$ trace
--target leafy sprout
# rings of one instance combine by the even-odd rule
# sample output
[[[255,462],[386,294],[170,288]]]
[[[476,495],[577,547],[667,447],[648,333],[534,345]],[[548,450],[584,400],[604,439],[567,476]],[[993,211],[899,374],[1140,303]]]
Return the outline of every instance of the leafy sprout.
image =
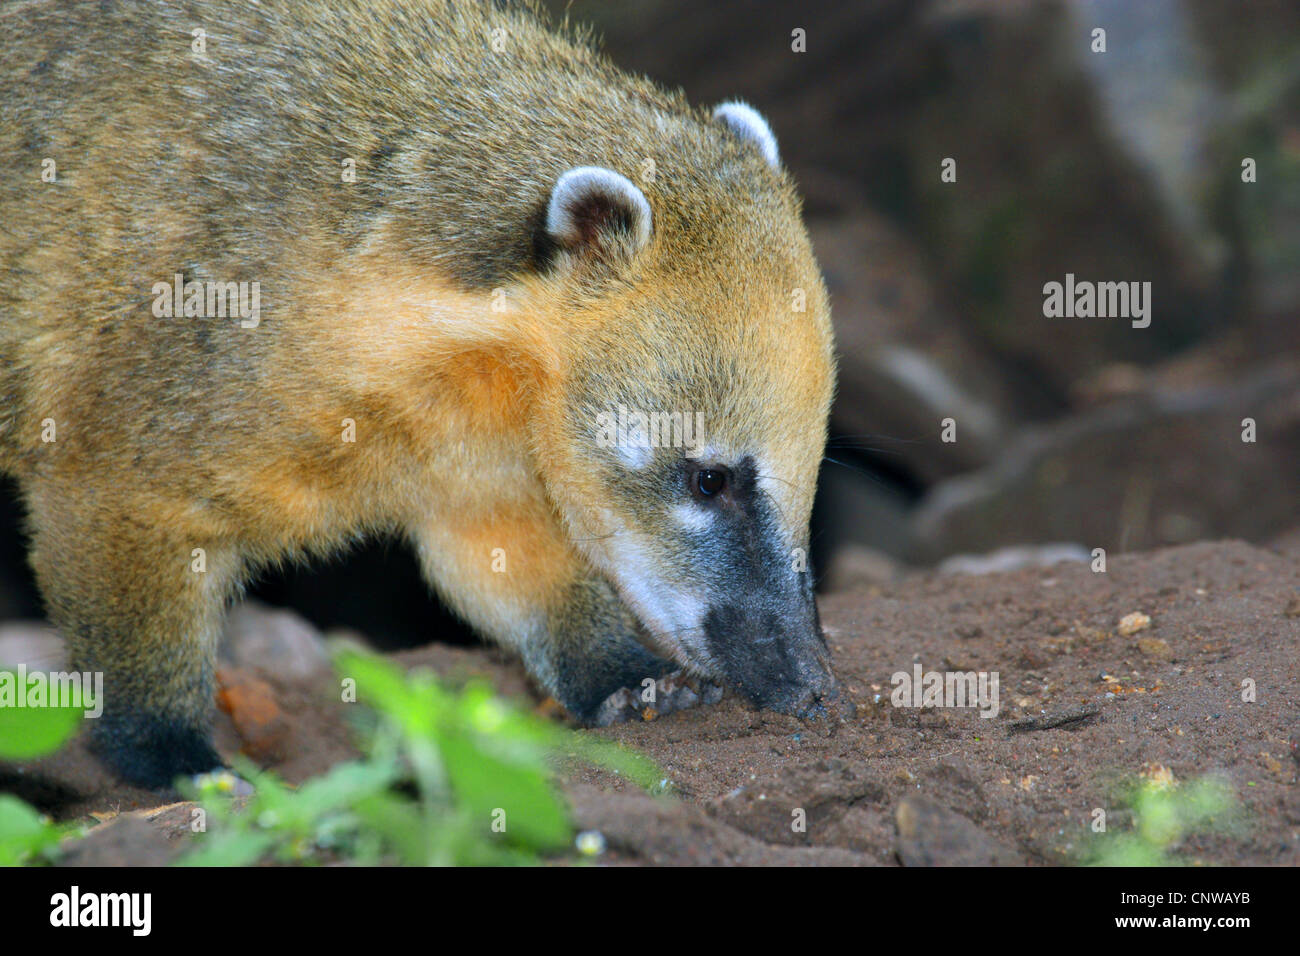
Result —
[[[208,814],[208,831],[181,861],[185,865],[247,865],[267,860],[310,864],[343,860],[365,864],[392,862],[413,865],[527,864],[571,846],[574,830],[553,781],[553,762],[570,757],[607,768],[648,789],[660,778],[656,767],[646,758],[604,740],[569,731],[508,704],[479,682],[458,690],[447,689],[428,671],[407,672],[379,657],[348,650],[335,657],[339,673],[355,681],[357,702],[368,711],[362,759],[343,763],[296,789],[242,760],[235,767],[256,789],[245,803],[233,798],[229,775],[215,775],[190,790]]]
[[[1221,778],[1208,776],[1182,784],[1174,782],[1171,776],[1159,775],[1145,779],[1130,791],[1128,801],[1132,809],[1134,824],[1133,830],[1107,833],[1099,837],[1087,862],[1092,865],[1109,866],[1175,866],[1179,861],[1172,853],[1185,839],[1198,833],[1226,830],[1236,825],[1239,808],[1231,786]]]

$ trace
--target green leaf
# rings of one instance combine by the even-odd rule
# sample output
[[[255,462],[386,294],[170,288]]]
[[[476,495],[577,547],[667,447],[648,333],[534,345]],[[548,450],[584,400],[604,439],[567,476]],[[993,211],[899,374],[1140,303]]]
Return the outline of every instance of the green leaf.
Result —
[[[15,707],[7,704],[0,707],[0,759],[13,760],[28,760],[57,751],[76,731],[84,714],[84,708],[38,706]],[[0,694],[1,701],[15,693],[26,694],[26,688],[16,687],[18,675],[11,671],[0,670],[0,681],[9,683]]]
[[[596,737],[580,737],[501,700],[487,684],[474,683],[461,690],[448,690],[428,671],[408,672],[380,657],[349,651],[335,657],[339,674],[355,680],[360,714],[377,715],[355,722],[363,729],[365,759],[341,764],[297,789],[239,759],[234,768],[256,788],[249,800],[232,800],[214,780],[197,790],[198,797],[210,810],[210,831],[182,861],[189,865],[246,865],[267,860],[308,864],[338,860],[370,865],[394,862],[410,865],[532,865],[546,852],[569,848],[573,827],[552,778],[552,764],[565,755],[613,769],[648,787],[659,777],[653,762]]]
[[[185,866],[225,867],[248,866],[258,863],[276,841],[275,834],[268,832],[249,832],[234,830],[218,834],[209,835],[192,850],[179,859],[176,865]]]
[[[16,797],[6,794],[0,794],[0,866],[16,866],[28,861],[33,857],[53,849],[69,829],[50,823],[35,809]]]
[[[540,850],[557,849],[568,844],[571,832],[566,812],[541,769],[516,762],[507,762],[476,747],[467,738],[448,738],[443,741],[443,752],[448,774],[459,803],[467,814],[490,833],[492,822],[503,814],[507,841]]]

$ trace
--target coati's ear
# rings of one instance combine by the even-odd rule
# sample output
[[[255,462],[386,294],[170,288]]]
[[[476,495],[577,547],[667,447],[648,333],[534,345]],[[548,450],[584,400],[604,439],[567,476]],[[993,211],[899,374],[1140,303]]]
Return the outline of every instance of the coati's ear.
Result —
[[[589,251],[599,253],[616,247],[620,240],[634,252],[641,251],[649,242],[652,231],[652,215],[648,201],[640,189],[624,176],[604,167],[575,167],[559,177],[552,191],[546,214],[545,230],[549,238],[561,248],[579,255]]]
[[[750,106],[740,101],[728,101],[717,106],[713,113],[713,119],[724,124],[736,135],[757,145],[769,165],[775,169],[780,169],[779,153],[776,140],[769,125],[761,114]]]

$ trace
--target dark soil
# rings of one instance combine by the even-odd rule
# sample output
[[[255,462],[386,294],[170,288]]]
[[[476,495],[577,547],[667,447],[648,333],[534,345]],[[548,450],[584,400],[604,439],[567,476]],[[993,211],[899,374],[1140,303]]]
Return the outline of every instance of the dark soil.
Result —
[[[948,576],[916,571],[891,584],[823,597],[822,615],[842,681],[858,707],[855,718],[810,721],[754,710],[729,695],[721,703],[598,731],[642,750],[657,760],[677,797],[648,797],[607,771],[566,770],[565,782],[579,827],[601,830],[607,841],[606,862],[664,864],[1062,864],[1082,861],[1097,839],[1090,830],[1096,808],[1105,810],[1110,831],[1131,829],[1130,788],[1144,777],[1182,784],[1212,773],[1229,782],[1239,804],[1234,818],[1189,835],[1170,848],[1177,862],[1213,865],[1300,863],[1300,654],[1300,563],[1295,552],[1222,541],[1113,557],[1105,574],[1076,563],[986,576]],[[293,782],[318,773],[353,752],[334,681],[323,676],[311,686],[285,684],[274,675],[236,675],[226,680],[263,681],[278,710],[271,734],[240,733],[223,713],[217,743],[228,754],[242,745]],[[56,757],[17,771],[0,771],[0,789],[16,791],[64,818],[158,807],[159,796],[114,784],[76,745]],[[1000,714],[987,720],[974,709],[900,709],[890,705],[891,675],[919,663],[927,670],[996,671],[1000,676]],[[486,674],[503,693],[540,704],[519,666],[494,650],[435,647],[393,655],[404,664],[430,666],[451,679]],[[187,833],[183,808],[134,814],[103,829],[79,857],[99,863],[157,862],[161,841],[122,839],[115,827],[146,821],[176,849]],[[1127,637],[1117,623],[1135,611],[1150,616],[1150,626]],[[1243,680],[1255,683],[1256,702],[1243,702]],[[807,824],[801,832],[791,825],[800,809]]]

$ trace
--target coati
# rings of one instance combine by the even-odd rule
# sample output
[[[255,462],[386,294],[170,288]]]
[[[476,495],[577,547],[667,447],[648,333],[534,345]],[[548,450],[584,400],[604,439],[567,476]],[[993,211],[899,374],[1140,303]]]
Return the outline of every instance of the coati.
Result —
[[[678,670],[730,686],[759,706],[806,714],[837,695],[804,555],[835,372],[828,303],[791,180],[766,121],[739,101],[705,109],[611,65],[582,33],[528,8],[440,0],[95,2],[23,0],[0,13],[0,469],[16,477],[28,513],[31,560],[51,618],[69,638],[75,669],[105,673],[106,710],[92,733],[97,752],[126,779],[153,787],[221,763],[208,738],[216,642],[226,606],[259,568],[333,553],[368,535],[399,535],[414,544],[430,585],[480,632],[518,651],[537,681],[582,722],[602,723],[617,692]],[[701,423],[703,433],[678,441],[677,422]]]

